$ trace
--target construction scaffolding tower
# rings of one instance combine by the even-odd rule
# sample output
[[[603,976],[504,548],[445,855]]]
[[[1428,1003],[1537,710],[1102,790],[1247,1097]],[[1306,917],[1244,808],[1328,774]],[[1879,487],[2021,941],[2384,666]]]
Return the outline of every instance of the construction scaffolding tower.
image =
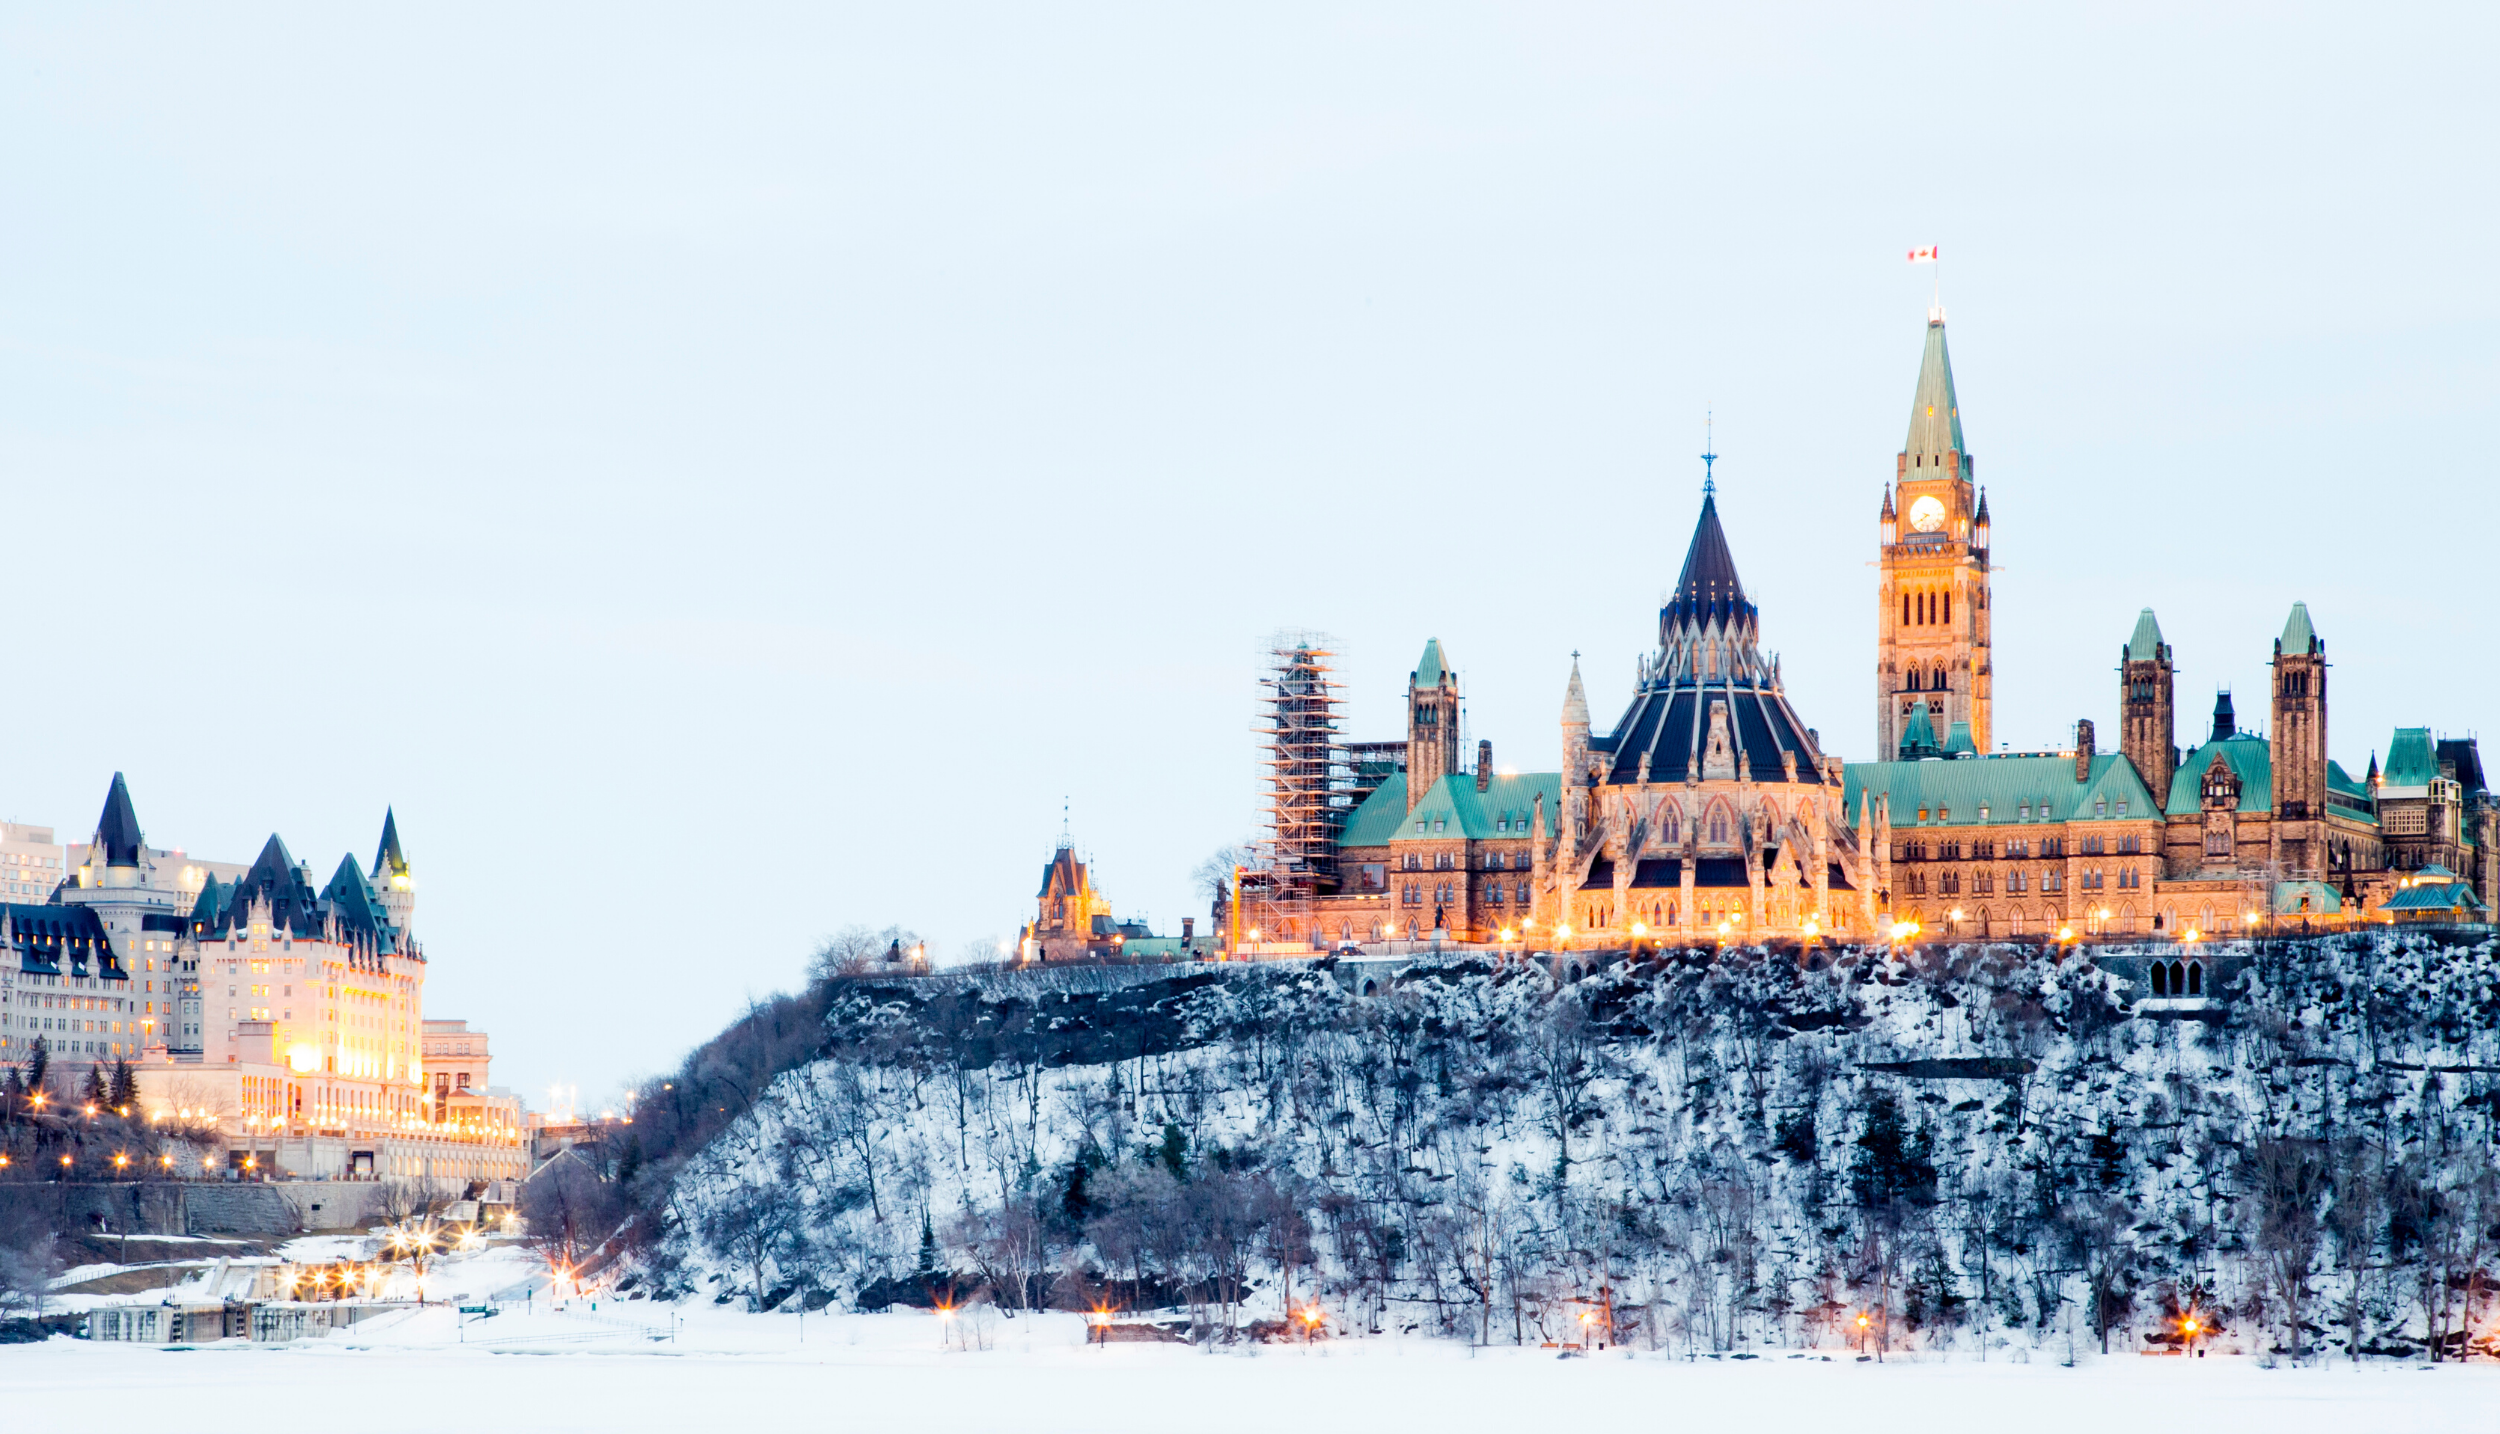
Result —
[[[1314,896],[1337,887],[1336,854],[1339,837],[1350,808],[1347,790],[1350,784],[1338,738],[1337,691],[1332,675],[1330,642],[1320,634],[1280,634],[1269,653],[1259,724],[1267,770],[1266,901],[1289,912],[1304,906]]]

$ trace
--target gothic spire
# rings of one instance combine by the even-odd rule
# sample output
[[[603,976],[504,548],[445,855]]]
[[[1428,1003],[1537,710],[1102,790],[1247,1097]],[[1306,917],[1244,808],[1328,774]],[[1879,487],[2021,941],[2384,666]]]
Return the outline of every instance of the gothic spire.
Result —
[[[1590,715],[1578,661],[1578,655],[1575,651],[1561,718],[1563,725],[1586,728],[1590,725]]]
[[[107,867],[134,867],[139,864],[142,835],[123,774],[117,771],[113,776],[94,840],[94,845],[103,849]]]
[[[1942,465],[1948,454],[1966,453],[1942,317],[1935,316],[1928,323],[1922,361],[1904,453],[1908,457],[1910,471]]]
[[[373,875],[378,879],[387,880],[392,877],[406,875],[410,868],[403,852],[395,823],[395,811],[386,805],[386,818],[373,868]]]

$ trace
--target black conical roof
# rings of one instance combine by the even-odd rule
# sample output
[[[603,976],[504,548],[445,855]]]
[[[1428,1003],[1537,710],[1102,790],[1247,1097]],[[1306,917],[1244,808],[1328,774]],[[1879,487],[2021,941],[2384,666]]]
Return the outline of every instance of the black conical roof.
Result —
[[[95,844],[104,848],[107,867],[134,867],[138,865],[142,836],[123,773],[115,772],[95,836]]]
[[[1673,628],[1688,622],[1701,623],[1715,617],[1723,622],[1738,615],[1751,616],[1754,610],[1745,596],[1715,505],[1715,495],[1707,492],[1678,582],[1667,606],[1665,627]]]
[[[394,809],[386,807],[386,818],[373,867],[374,875],[386,879],[395,875],[405,875],[408,870],[408,863],[402,851],[399,837],[396,830]]]

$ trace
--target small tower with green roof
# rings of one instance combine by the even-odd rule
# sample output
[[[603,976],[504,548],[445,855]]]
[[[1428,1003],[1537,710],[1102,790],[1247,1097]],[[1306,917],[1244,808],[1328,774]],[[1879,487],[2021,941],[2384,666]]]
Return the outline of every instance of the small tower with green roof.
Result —
[[[2271,732],[2271,766],[2281,861],[2288,870],[2301,871],[2323,864],[2325,833],[2319,823],[2327,813],[2328,770],[2327,671],[2323,643],[2315,633],[2304,602],[2294,602],[2272,657]]]
[[[2151,793],[2167,794],[2178,760],[2175,726],[2175,675],[2171,646],[2165,642],[2152,608],[2144,608],[2130,638],[2121,651],[2121,750]]]
[[[1410,680],[1406,803],[1410,813],[1443,778],[1459,771],[1460,729],[1460,691],[1455,672],[1449,668],[1437,638],[1429,639]]]

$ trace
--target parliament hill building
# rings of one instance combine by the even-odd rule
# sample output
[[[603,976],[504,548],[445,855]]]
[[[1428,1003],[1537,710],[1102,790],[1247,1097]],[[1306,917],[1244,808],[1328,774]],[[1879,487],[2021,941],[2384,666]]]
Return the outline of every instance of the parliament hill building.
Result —
[[[1465,763],[1460,675],[1439,640],[1428,641],[1407,683],[1405,742],[1336,743],[1320,652],[1291,650],[1271,682],[1274,794],[1266,867],[1241,891],[1246,923],[1269,951],[1426,940],[1542,948],[1805,938],[2066,939],[2099,936],[2180,939],[2394,920],[2482,923],[2500,885],[2500,813],[2473,742],[2400,727],[2358,779],[2331,756],[2327,645],[2306,605],[2293,601],[2272,646],[2263,733],[2243,730],[2230,693],[2218,696],[2207,728],[2181,735],[2171,647],[2148,609],[2118,647],[2115,742],[2080,720],[2063,747],[2023,752],[1994,744],[1990,514],[1963,431],[1941,310],[1929,315],[1906,440],[1878,503],[1875,761],[1845,762],[1791,704],[1709,485],[1630,702],[1608,728],[1594,726],[1575,655],[1563,694],[1555,770],[1501,775],[1485,743]]]

